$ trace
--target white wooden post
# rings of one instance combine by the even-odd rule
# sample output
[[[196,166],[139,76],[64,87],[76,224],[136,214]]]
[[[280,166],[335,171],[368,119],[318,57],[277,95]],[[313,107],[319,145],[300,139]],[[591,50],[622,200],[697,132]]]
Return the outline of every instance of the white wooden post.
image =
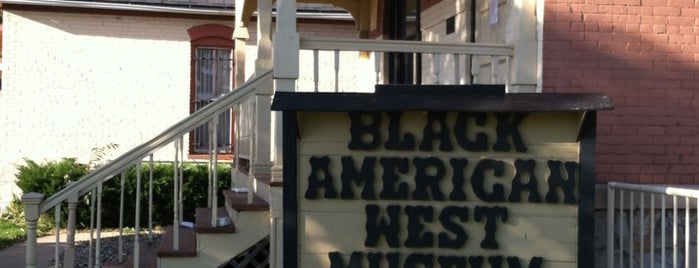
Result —
[[[514,57],[510,67],[510,74],[512,79],[509,86],[508,91],[513,93],[536,92],[537,75],[538,43],[536,33],[537,27],[536,0],[515,0],[509,6],[511,14],[508,20],[506,42],[513,45],[514,49]]]
[[[276,30],[274,36],[274,66],[275,90],[289,92],[295,91],[295,87],[299,72],[299,36],[296,25],[296,0],[277,0],[277,17]],[[271,192],[271,212],[270,267],[277,268],[283,268],[283,240],[282,236],[283,224],[281,209],[282,203],[281,187],[272,187]],[[282,171],[283,166],[282,155],[282,116],[280,112],[274,113],[274,148],[273,152],[274,154],[271,180],[273,185],[280,184],[283,182]]]
[[[261,176],[269,176],[272,168],[271,155],[271,98],[274,91],[274,81],[270,79],[269,81],[265,81],[259,88],[255,90],[254,121],[254,142],[252,150],[251,169],[251,178],[257,178]],[[258,0],[258,50],[258,59],[256,63],[256,73],[260,74],[272,68],[272,44],[271,40],[272,0]],[[252,189],[249,189],[249,202],[252,194]],[[281,23],[277,20],[277,24]]]
[[[33,268],[37,267],[37,223],[39,216],[39,206],[43,199],[44,195],[39,193],[31,193],[23,194],[22,201],[25,206],[25,219],[27,227],[26,256],[26,268]]]
[[[68,205],[68,214],[67,229],[66,248],[64,254],[64,258],[63,267],[68,268],[74,267],[75,261],[75,229],[76,213],[78,198],[77,192],[76,194],[67,199]]]

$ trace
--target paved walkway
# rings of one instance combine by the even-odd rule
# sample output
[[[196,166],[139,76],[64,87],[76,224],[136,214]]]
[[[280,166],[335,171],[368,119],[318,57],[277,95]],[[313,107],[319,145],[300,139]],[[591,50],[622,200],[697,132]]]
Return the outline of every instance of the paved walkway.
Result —
[[[21,242],[7,248],[0,250],[0,267],[5,268],[22,268],[26,267],[26,242]],[[54,259],[55,255],[55,243],[56,235],[49,235],[37,239],[38,249],[38,267],[42,268],[47,267],[50,261]],[[89,233],[86,232],[82,233],[77,233],[75,238],[76,242],[89,240]],[[65,244],[66,238],[66,234],[61,234],[60,239],[61,242],[59,250],[62,251]],[[103,237],[115,236],[119,233],[113,232],[106,233],[104,232],[100,235]]]

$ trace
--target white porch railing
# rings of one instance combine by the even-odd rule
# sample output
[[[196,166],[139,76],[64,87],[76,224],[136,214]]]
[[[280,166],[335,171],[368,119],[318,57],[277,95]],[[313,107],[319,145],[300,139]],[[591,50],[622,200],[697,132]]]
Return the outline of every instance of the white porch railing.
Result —
[[[502,44],[426,42],[421,41],[375,40],[354,39],[340,40],[324,40],[305,38],[301,38],[300,42],[301,54],[300,60],[301,72],[313,73],[311,81],[299,80],[299,89],[328,90],[336,92],[357,91],[358,87],[373,89],[374,84],[385,84],[386,57],[384,52],[395,52],[412,54],[414,59],[421,58],[421,70],[415,70],[423,77],[422,84],[501,84],[509,85],[510,63],[514,54],[513,46]]]
[[[697,208],[699,208],[699,189],[685,188],[657,185],[644,185],[610,182],[607,186],[607,267],[697,267],[697,256],[699,256],[699,249],[696,245],[699,240],[699,232],[697,232]]]
[[[121,173],[121,204],[119,224],[119,257],[123,255],[121,238],[124,221],[123,215],[124,191],[124,174],[130,167],[136,167],[137,173],[136,201],[134,225],[136,235],[134,239],[134,268],[139,266],[139,247],[138,234],[142,231],[139,220],[141,212],[139,199],[141,195],[141,163],[146,159],[151,163],[147,166],[152,168],[153,154],[174,154],[172,159],[175,168],[173,179],[173,226],[179,226],[183,218],[182,197],[182,187],[183,183],[182,166],[184,158],[184,138],[196,128],[204,124],[209,124],[211,144],[216,144],[216,124],[221,113],[230,113],[232,109],[261,90],[261,86],[271,84],[267,81],[272,80],[272,70],[259,75],[242,86],[200,109],[142,145],[138,146],[71,184],[45,200],[41,193],[28,193],[22,197],[25,207],[25,213],[27,228],[26,267],[37,267],[37,241],[36,236],[38,215],[53,208],[55,212],[56,232],[60,234],[61,204],[66,201],[68,205],[67,236],[63,267],[74,267],[74,259],[75,215],[79,197],[90,194],[91,205],[90,237],[95,236],[94,255],[90,255],[90,267],[100,267],[102,260],[100,253],[101,223],[102,184]],[[209,206],[212,211],[212,226],[216,226],[217,212],[217,180],[216,170],[218,150],[214,149],[210,153]],[[178,250],[179,240],[178,228],[174,228],[173,249]],[[60,236],[56,235],[55,261],[58,267]],[[153,207],[152,192],[149,192],[149,219],[152,219]],[[149,239],[152,235],[152,220],[148,220]],[[149,190],[152,189],[152,169],[149,173]],[[247,192],[251,201],[253,194],[252,190]],[[94,251],[90,239],[90,254]],[[238,130],[244,126],[236,126]]]

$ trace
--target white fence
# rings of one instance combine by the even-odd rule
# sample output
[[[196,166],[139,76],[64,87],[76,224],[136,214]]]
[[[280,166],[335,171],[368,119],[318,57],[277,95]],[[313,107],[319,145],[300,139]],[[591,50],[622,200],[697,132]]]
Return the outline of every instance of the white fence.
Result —
[[[695,189],[658,185],[644,185],[609,182],[607,192],[607,267],[697,267],[699,232],[697,232],[697,210],[699,199],[699,190]]]

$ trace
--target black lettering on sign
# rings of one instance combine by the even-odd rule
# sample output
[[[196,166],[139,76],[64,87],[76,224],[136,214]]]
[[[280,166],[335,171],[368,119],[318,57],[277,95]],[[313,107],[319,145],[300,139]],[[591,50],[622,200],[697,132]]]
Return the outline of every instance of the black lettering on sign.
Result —
[[[472,256],[474,257],[469,257],[469,263],[471,266],[471,268],[481,268],[483,264],[484,260],[484,257],[482,256]]]
[[[384,254],[380,253],[368,253],[367,256],[369,260],[369,268],[378,268],[382,267],[380,264],[383,259],[384,255]],[[399,268],[400,254],[395,252],[393,253],[389,253],[385,254],[385,256],[388,264],[387,268]]]
[[[408,171],[409,162],[407,158],[389,157],[391,158],[382,158],[379,160],[383,169],[383,177],[382,175],[383,187],[380,196],[381,199],[390,200],[403,200],[408,199],[408,184],[404,182],[400,182],[397,172],[405,175]],[[396,182],[398,184],[396,190]]]
[[[423,136],[421,144],[419,149],[422,151],[433,151],[433,140],[437,140],[439,143],[439,151],[452,151],[453,147],[450,140],[449,129],[446,122],[446,112],[428,112],[427,117],[427,122],[423,130]]]
[[[324,197],[330,199],[337,197],[337,193],[334,187],[333,182],[333,178],[328,168],[329,164],[329,157],[325,156],[321,157],[311,157],[309,161],[311,166],[311,170],[308,179],[308,188],[305,194],[306,199],[318,199],[318,192],[321,188],[324,189]]]
[[[578,163],[574,162],[565,162],[565,168],[567,175],[567,179],[564,180],[561,171],[561,161],[556,161],[550,160],[548,163],[550,174],[548,181],[549,190],[546,196],[546,202],[551,203],[558,203],[560,199],[558,195],[557,189],[561,189],[564,196],[563,203],[568,204],[573,204],[577,203],[575,195],[575,189],[576,179],[578,175]]]
[[[520,262],[518,257],[514,257],[510,256],[512,257],[507,257],[508,268],[521,268]],[[543,260],[543,258],[539,257],[533,257],[530,261],[528,267],[529,268],[540,268],[542,264]]]
[[[536,164],[534,160],[527,160],[515,159],[515,167],[516,173],[512,181],[510,194],[508,198],[509,202],[521,202],[521,192],[526,189],[529,193],[528,201],[530,202],[537,203],[541,202],[541,198],[539,194],[538,187],[538,181],[535,175],[534,169]],[[528,177],[528,181],[526,184],[522,182],[524,177]]]
[[[492,268],[498,268],[502,267],[503,256],[492,256],[490,257],[488,257],[488,261],[491,267]]]
[[[405,242],[405,246],[411,248],[426,248],[434,246],[434,234],[428,231],[423,233],[425,227],[423,222],[428,223],[433,221],[433,207],[429,206],[406,206],[405,210],[408,219],[407,228],[408,236]]]
[[[464,207],[448,206],[441,210],[439,217],[440,222],[444,228],[445,232],[438,233],[438,248],[450,248],[455,249],[463,247],[468,237],[467,233],[461,225],[451,219],[455,217],[459,222],[463,223],[468,221],[468,207]],[[452,234],[448,234],[446,231],[450,232]]]
[[[465,179],[464,174],[465,169],[468,163],[467,159],[450,159],[450,163],[452,167],[453,171],[452,180],[453,189],[448,198],[453,201],[466,201],[466,195],[464,191],[464,183]]]
[[[351,139],[348,145],[348,149],[353,150],[363,150],[367,151],[376,149],[380,146],[381,140],[380,128],[381,126],[381,114],[376,112],[366,112],[362,113],[358,112],[350,112],[349,115],[351,122],[350,131]]]
[[[434,264],[433,265],[434,259],[434,255],[430,254],[423,254],[415,253],[408,255],[408,256],[405,261],[404,267],[407,268],[418,268],[416,267],[425,268],[432,268]]]
[[[388,133],[388,139],[385,144],[385,149],[390,150],[397,150],[401,151],[412,150],[415,148],[415,138],[413,134],[409,133],[404,133],[402,140],[400,138],[400,120],[403,113],[401,112],[391,112],[387,113],[389,118]]]
[[[388,219],[379,215],[380,210],[378,205],[365,205],[366,220],[365,229],[366,231],[365,246],[370,247],[376,247],[379,239],[382,235],[384,237],[387,245],[392,248],[396,248],[399,247],[399,238],[398,236],[400,228],[399,215],[401,208],[397,205],[390,205],[386,207],[386,212],[388,215]]]
[[[494,150],[500,152],[507,152],[511,150],[511,146],[509,140],[510,139],[512,140],[512,144],[517,152],[526,152],[527,148],[522,140],[519,130],[519,126],[524,118],[529,114],[525,113],[495,113],[497,120],[497,128],[496,126],[497,139],[493,147]]]
[[[485,202],[501,202],[505,201],[504,191],[504,187],[498,183],[494,184],[492,193],[488,194],[484,188],[485,174],[486,170],[493,170],[493,175],[496,177],[501,177],[504,173],[504,162],[490,159],[483,159],[477,163],[477,164],[472,175],[471,182],[474,192],[478,198]]]
[[[440,268],[464,268],[466,267],[467,259],[466,257],[450,256],[439,256],[436,261],[440,264]]]
[[[470,119],[474,119],[476,126],[485,126],[487,117],[486,113],[476,113],[460,112],[458,115],[454,129],[454,133],[457,144],[463,149],[470,152],[474,152],[487,151],[488,145],[488,138],[486,133],[480,132],[476,133],[475,140],[470,140],[468,136],[469,130],[467,127]]]
[[[475,221],[480,222],[485,216],[485,238],[481,242],[480,246],[484,249],[498,249],[499,246],[495,238],[496,231],[497,229],[496,218],[500,216],[500,220],[504,223],[507,222],[508,216],[508,212],[506,207],[486,207],[478,206],[475,207],[474,216]]]
[[[350,256],[350,260],[348,265],[345,265],[343,259],[341,252],[330,252],[328,255],[330,262],[330,268],[361,268],[362,266],[363,252],[353,252]]]
[[[413,162],[416,168],[415,181],[415,189],[412,194],[412,198],[415,200],[438,200],[440,201],[445,199],[445,197],[441,190],[439,185],[446,172],[443,162],[439,158],[433,157],[429,157],[427,158],[414,158]],[[431,194],[427,193],[429,188]],[[430,175],[429,173],[435,173]]]
[[[351,156],[347,156],[341,158],[342,166],[342,171],[341,175],[342,187],[340,195],[342,199],[354,199],[354,193],[352,184],[359,186],[363,183],[363,190],[361,195],[362,199],[368,200],[377,199],[374,189],[375,182],[374,169],[376,158],[374,157],[368,157],[364,158],[360,171],[357,171],[353,158]]]

